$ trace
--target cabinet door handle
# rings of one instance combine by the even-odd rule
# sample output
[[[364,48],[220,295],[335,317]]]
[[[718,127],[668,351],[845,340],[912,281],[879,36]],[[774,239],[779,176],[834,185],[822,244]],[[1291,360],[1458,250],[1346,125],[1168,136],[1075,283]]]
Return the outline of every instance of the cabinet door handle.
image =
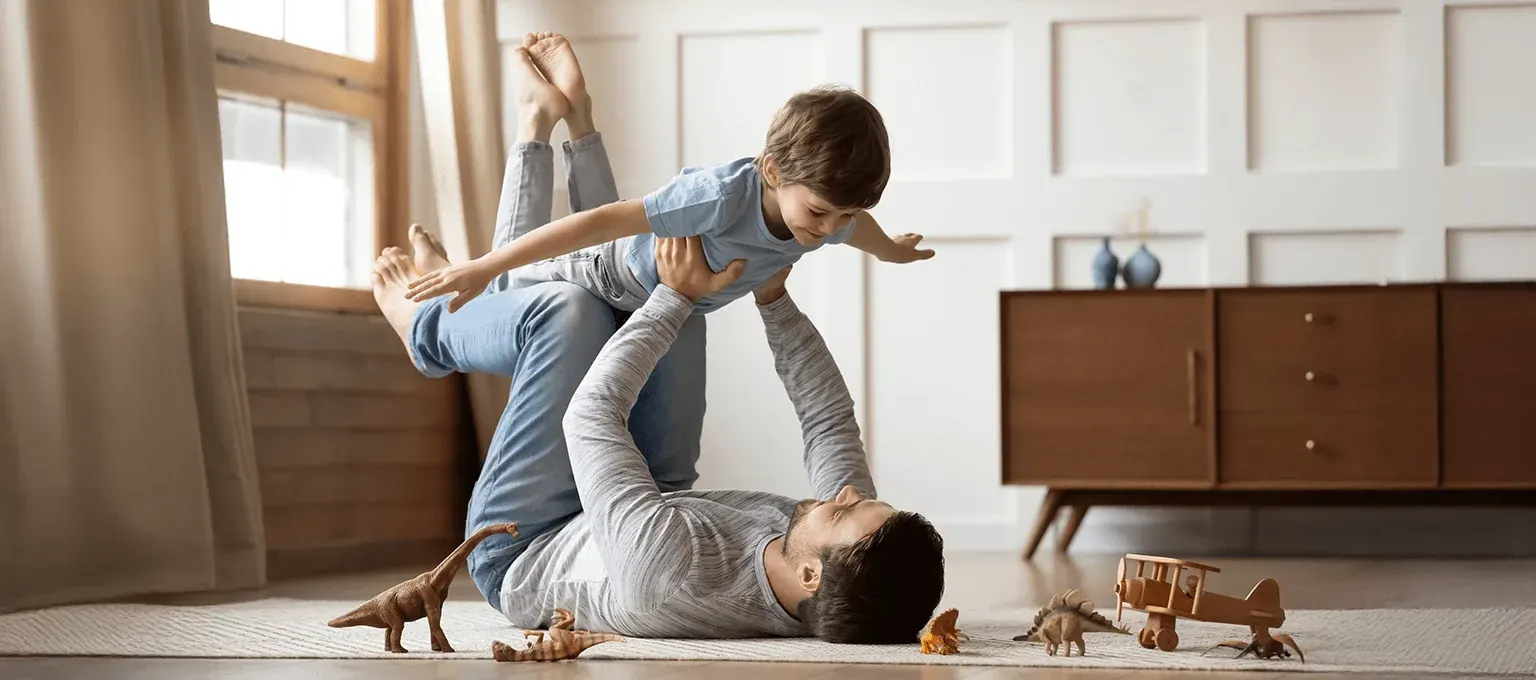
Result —
[[[1188,411],[1189,423],[1192,427],[1198,425],[1197,361],[1197,351],[1190,348],[1187,352],[1187,367]]]

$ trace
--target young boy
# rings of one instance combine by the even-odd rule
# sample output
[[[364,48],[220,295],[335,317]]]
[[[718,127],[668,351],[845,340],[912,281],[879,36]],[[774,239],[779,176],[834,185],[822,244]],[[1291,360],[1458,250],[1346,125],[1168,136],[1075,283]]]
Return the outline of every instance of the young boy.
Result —
[[[413,281],[407,294],[416,303],[453,292],[447,311],[455,312],[481,292],[542,281],[562,280],[580,285],[621,311],[636,311],[657,284],[654,237],[700,236],[709,266],[717,272],[739,267],[741,275],[733,285],[699,302],[694,313],[705,314],[747,294],[781,270],[828,243],[851,245],[886,262],[905,263],[930,258],[934,251],[915,248],[922,236],[907,233],[891,239],[866,211],[879,202],[890,175],[890,150],[881,115],[867,100],[850,90],[824,85],[789,98],[771,122],[763,151],[756,158],[742,158],[710,166],[686,168],[665,186],[638,200],[610,201],[575,195],[579,181],[572,177],[572,215],[541,225],[537,213],[549,214],[547,204],[531,206],[534,220],[519,215],[531,208],[522,201],[521,173],[509,167],[492,251],[479,258],[429,273]],[[522,48],[552,87],[522,103],[536,109],[520,126],[519,139],[547,139],[556,121],[564,118],[572,134],[567,156],[595,143],[584,79],[571,46],[561,35],[529,33]],[[585,150],[601,157],[604,186],[614,185],[600,148]]]

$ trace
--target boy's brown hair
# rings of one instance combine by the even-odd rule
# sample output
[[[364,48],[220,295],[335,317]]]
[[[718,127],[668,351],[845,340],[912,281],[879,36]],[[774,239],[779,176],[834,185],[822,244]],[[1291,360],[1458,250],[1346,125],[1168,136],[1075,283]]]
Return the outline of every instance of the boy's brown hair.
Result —
[[[850,89],[835,85],[823,85],[794,95],[778,110],[769,127],[763,152],[757,158],[760,169],[770,157],[777,168],[777,185],[800,184],[837,207],[869,209],[879,202],[890,177],[890,150],[887,132],[881,114],[867,99]]]

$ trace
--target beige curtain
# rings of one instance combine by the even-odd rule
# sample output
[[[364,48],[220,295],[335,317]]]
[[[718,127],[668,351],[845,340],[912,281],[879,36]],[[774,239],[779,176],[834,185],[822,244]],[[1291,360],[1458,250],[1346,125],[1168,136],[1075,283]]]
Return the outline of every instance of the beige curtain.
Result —
[[[489,251],[505,165],[506,149],[501,131],[500,46],[496,36],[496,0],[413,0],[413,13],[424,117],[440,235],[452,261],[461,262]],[[503,410],[510,385],[508,379],[475,373],[467,381],[481,457]]]
[[[265,582],[265,547],[227,251],[218,118],[207,0],[0,0],[0,383],[0,611],[146,594],[253,587]]]

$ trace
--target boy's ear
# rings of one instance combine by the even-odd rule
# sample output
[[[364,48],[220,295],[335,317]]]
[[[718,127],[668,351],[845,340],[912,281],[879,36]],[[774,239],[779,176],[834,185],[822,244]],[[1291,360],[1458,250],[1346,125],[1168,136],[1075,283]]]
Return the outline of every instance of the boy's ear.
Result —
[[[762,167],[760,170],[765,180],[770,187],[777,188],[779,184],[779,177],[775,160],[770,156],[765,155]]]

